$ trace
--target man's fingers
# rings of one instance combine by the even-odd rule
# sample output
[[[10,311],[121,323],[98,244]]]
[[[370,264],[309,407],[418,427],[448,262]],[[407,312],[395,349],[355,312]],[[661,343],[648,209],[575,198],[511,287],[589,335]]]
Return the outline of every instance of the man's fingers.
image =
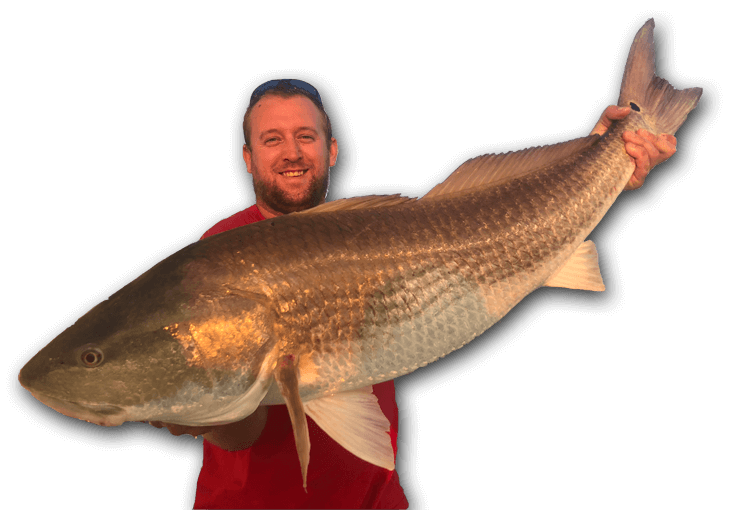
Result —
[[[169,432],[173,435],[178,436],[183,434],[187,432],[187,427],[186,427],[179,425],[171,424],[167,423],[165,425]]]
[[[665,160],[675,152],[676,148],[670,145],[666,139],[660,138],[645,130],[641,129],[638,133],[628,132],[623,133],[623,139],[626,143],[626,151],[627,149],[627,144],[632,143],[631,147],[638,146],[644,149],[647,153],[651,161],[648,170],[660,162]],[[636,154],[631,154],[631,156],[636,157]]]
[[[635,146],[641,146],[648,142],[637,134],[631,131],[627,131],[623,133],[622,138],[626,143],[626,148],[628,143]]]
[[[645,129],[642,128],[638,130],[636,134],[642,138],[643,139],[648,141],[654,144],[657,140],[657,136]]]
[[[659,151],[656,146],[657,140],[658,142],[658,137],[652,133],[644,129],[639,129],[637,134],[644,141],[643,145],[649,153],[652,159],[656,159],[659,155]]]
[[[639,129],[637,133],[627,131],[623,133],[622,137],[625,142],[625,150],[632,159],[635,165],[634,173],[624,189],[635,189],[640,187],[643,183],[646,177],[653,167],[669,158],[676,153],[676,139],[673,135],[663,134],[657,136],[650,132],[644,129]]]
[[[613,121],[625,118],[630,113],[630,109],[626,107],[620,107],[612,105],[605,109],[596,125],[590,134],[594,134],[603,135],[610,127]]]
[[[612,105],[605,109],[604,114],[608,116],[612,120],[620,120],[626,117],[630,113],[631,109],[627,107],[623,107]]]
[[[657,136],[650,132],[644,129],[640,129],[637,133],[627,132],[623,133],[623,139],[626,143],[629,142],[642,147],[648,152],[650,159],[650,163],[649,170],[658,164],[670,158],[676,151],[676,139],[673,135],[663,134]],[[631,156],[636,157],[632,153]]]
[[[624,189],[627,190],[632,190],[640,188],[644,183],[643,179],[639,180],[634,173],[630,178]]]
[[[644,141],[643,142],[626,140],[625,147],[626,153],[636,160],[636,165],[640,166],[644,163],[648,163],[651,162],[646,160],[651,158],[650,157],[659,154],[654,145]]]
[[[625,189],[635,189],[642,186],[651,167],[651,159],[648,151],[641,145],[631,142],[627,142],[625,145],[626,152],[634,160],[635,166],[633,173]]]
[[[636,167],[635,171],[646,174],[650,169],[650,152],[644,146],[631,143],[626,143],[626,151],[635,161]]]
[[[658,137],[654,143],[655,147],[658,149],[659,155],[658,160],[655,164],[659,163],[667,159],[676,153],[676,138],[671,135],[663,134]]]
[[[213,427],[208,426],[200,427],[193,427],[168,423],[157,421],[148,421],[149,424],[157,428],[167,428],[170,433],[175,436],[186,434],[194,436],[202,435],[212,429]]]

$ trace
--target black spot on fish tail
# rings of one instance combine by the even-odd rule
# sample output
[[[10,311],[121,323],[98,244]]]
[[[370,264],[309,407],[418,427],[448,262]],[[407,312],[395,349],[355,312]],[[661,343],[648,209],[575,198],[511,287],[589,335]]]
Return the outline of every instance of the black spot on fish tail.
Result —
[[[639,112],[641,111],[639,106],[633,102],[630,102],[630,108],[635,111]]]

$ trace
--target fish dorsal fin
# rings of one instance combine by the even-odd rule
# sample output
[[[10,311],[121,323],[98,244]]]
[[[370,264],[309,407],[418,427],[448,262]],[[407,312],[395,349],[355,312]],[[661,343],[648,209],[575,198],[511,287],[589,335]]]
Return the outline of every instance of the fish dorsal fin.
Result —
[[[530,148],[518,151],[499,154],[489,154],[470,159],[457,168],[446,180],[429,191],[422,199],[428,199],[490,184],[498,185],[555,163],[575,153],[587,149],[599,140],[599,135],[588,136],[552,145]]]
[[[381,410],[377,398],[372,392],[372,386],[340,393],[305,402],[305,411],[329,436],[354,455],[375,465],[391,470],[395,468],[393,447],[389,433],[390,423]]]
[[[373,195],[336,200],[296,213],[297,214],[307,214],[325,212],[383,207],[398,205],[417,199],[402,196],[399,194],[394,195]]]

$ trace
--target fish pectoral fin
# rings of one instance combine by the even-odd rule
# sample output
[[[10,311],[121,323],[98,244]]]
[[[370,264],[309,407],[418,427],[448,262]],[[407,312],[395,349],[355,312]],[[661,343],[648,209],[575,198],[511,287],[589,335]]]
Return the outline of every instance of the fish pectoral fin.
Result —
[[[372,386],[340,393],[305,402],[305,411],[329,436],[354,455],[375,465],[391,470],[395,468],[394,452],[389,432],[390,423],[383,413],[376,397],[372,392]]]
[[[299,392],[299,358],[294,355],[284,355],[278,360],[274,374],[281,393],[286,403],[291,422],[301,469],[303,486],[306,493],[306,478],[310,456],[310,443],[309,434],[305,412]]]
[[[605,288],[598,263],[598,254],[593,241],[586,241],[580,245],[574,253],[558,271],[545,282],[544,286],[553,287],[560,287],[583,290],[600,291],[606,290]]]

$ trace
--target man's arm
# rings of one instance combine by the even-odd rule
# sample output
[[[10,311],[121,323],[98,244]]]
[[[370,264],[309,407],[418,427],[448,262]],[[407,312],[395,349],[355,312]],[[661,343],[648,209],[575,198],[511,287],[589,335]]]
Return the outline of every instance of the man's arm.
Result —
[[[187,434],[194,436],[203,435],[204,439],[227,451],[235,451],[245,449],[251,446],[260,436],[267,420],[268,408],[264,406],[260,406],[251,414],[243,420],[225,425],[205,427],[192,427],[154,421],[148,423],[157,428],[166,427],[172,435],[177,436]]]
[[[652,168],[675,154],[677,140],[673,135],[663,134],[658,136],[641,128],[637,133],[626,131],[623,135],[626,150],[635,164],[634,172],[625,188],[627,190],[636,189],[642,186],[646,177]],[[611,125],[613,121],[623,119],[631,112],[630,108],[612,105],[606,108],[595,127],[590,134],[596,134],[603,135]]]

